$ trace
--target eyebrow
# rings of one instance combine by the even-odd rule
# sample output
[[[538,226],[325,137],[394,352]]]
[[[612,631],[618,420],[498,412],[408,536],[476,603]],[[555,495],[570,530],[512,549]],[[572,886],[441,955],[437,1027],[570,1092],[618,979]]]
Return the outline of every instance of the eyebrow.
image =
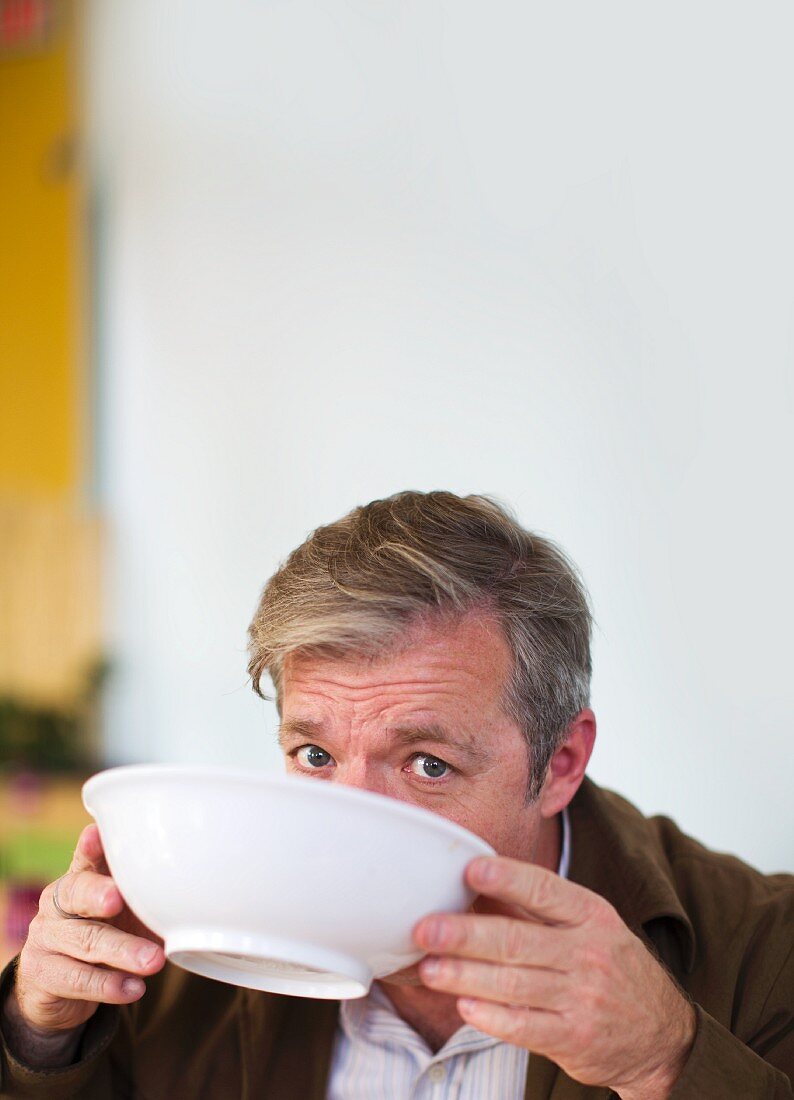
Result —
[[[490,754],[478,745],[472,736],[464,734],[453,734],[437,723],[430,723],[422,725],[394,727],[386,731],[389,737],[400,744],[408,745],[424,742],[432,742],[449,746],[463,753],[475,762],[484,762],[490,758]],[[299,739],[323,738],[324,732],[324,724],[307,719],[288,719],[280,724],[277,740],[282,749],[289,743]]]

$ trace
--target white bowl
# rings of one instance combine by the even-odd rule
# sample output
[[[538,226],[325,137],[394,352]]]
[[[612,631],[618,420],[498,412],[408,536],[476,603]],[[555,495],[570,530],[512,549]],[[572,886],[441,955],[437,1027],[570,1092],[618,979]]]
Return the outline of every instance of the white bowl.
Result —
[[[422,957],[409,936],[414,923],[432,911],[465,911],[475,897],[462,880],[468,861],[494,851],[485,841],[445,818],[405,802],[323,780],[289,776],[279,777],[221,767],[156,765],[119,766],[94,775],[83,785],[83,802],[99,826],[110,871],[131,910],[164,941],[166,955],[179,966],[205,976],[257,989],[308,997],[343,999],[365,995],[373,979],[400,970]]]

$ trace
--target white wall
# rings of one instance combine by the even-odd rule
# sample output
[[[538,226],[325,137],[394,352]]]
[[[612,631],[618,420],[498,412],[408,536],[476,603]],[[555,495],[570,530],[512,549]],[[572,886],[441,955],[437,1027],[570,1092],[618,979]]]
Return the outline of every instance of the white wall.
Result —
[[[273,709],[258,702],[245,683],[245,629],[265,578],[311,529],[370,499],[407,487],[491,492],[515,506],[523,523],[557,539],[585,571],[598,617],[593,698],[600,733],[590,773],[650,812],[665,812],[712,847],[736,852],[769,871],[794,864],[791,736],[792,528],[790,497],[794,262],[794,165],[790,139],[792,17],[788,4],[550,4],[399,1],[213,3],[105,0],[95,5],[90,48],[95,160],[106,212],[103,233],[104,483],[116,533],[113,624],[117,671],[109,707],[110,760],[176,759],[275,765]]]

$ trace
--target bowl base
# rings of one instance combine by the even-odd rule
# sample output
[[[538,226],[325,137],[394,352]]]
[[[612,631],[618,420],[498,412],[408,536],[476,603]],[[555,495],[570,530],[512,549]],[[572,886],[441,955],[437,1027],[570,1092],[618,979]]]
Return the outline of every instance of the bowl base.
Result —
[[[321,999],[349,999],[364,996],[368,992],[373,976],[369,967],[358,959],[314,944],[261,934],[202,928],[185,928],[174,932],[165,938],[165,952],[170,961],[187,970],[202,976],[244,987],[282,994]]]

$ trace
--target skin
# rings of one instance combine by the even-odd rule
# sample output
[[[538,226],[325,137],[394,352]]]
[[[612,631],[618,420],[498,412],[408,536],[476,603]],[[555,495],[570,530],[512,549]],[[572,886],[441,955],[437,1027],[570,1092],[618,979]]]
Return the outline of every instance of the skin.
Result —
[[[322,659],[295,652],[286,659],[282,681],[280,740],[288,770],[322,782],[339,782],[407,801],[438,812],[485,838],[499,855],[470,863],[466,878],[479,896],[469,914],[430,914],[412,930],[417,945],[427,953],[420,963],[382,981],[397,1012],[436,1050],[464,1023],[552,1058],[576,1081],[613,1088],[625,1100],[662,1100],[678,1078],[695,1035],[695,1012],[668,975],[603,898],[556,875],[560,852],[559,814],[580,786],[593,747],[597,725],[592,710],[583,709],[570,724],[565,741],[552,758],[540,797],[527,804],[528,750],[520,729],[500,708],[512,657],[497,622],[485,614],[471,614],[453,624],[416,626],[400,653],[379,659]],[[81,1028],[100,1002],[131,1003],[143,992],[124,993],[123,978],[154,973],[164,965],[163,945],[129,913],[107,870],[95,825],[82,833],[70,871],[62,880],[58,895],[63,908],[93,919],[68,921],[54,911],[51,886],[46,888],[19,963],[16,984],[4,1008],[4,1023],[17,1055],[34,1065],[65,1065],[73,1058]],[[139,954],[144,947],[153,953],[145,964]]]

